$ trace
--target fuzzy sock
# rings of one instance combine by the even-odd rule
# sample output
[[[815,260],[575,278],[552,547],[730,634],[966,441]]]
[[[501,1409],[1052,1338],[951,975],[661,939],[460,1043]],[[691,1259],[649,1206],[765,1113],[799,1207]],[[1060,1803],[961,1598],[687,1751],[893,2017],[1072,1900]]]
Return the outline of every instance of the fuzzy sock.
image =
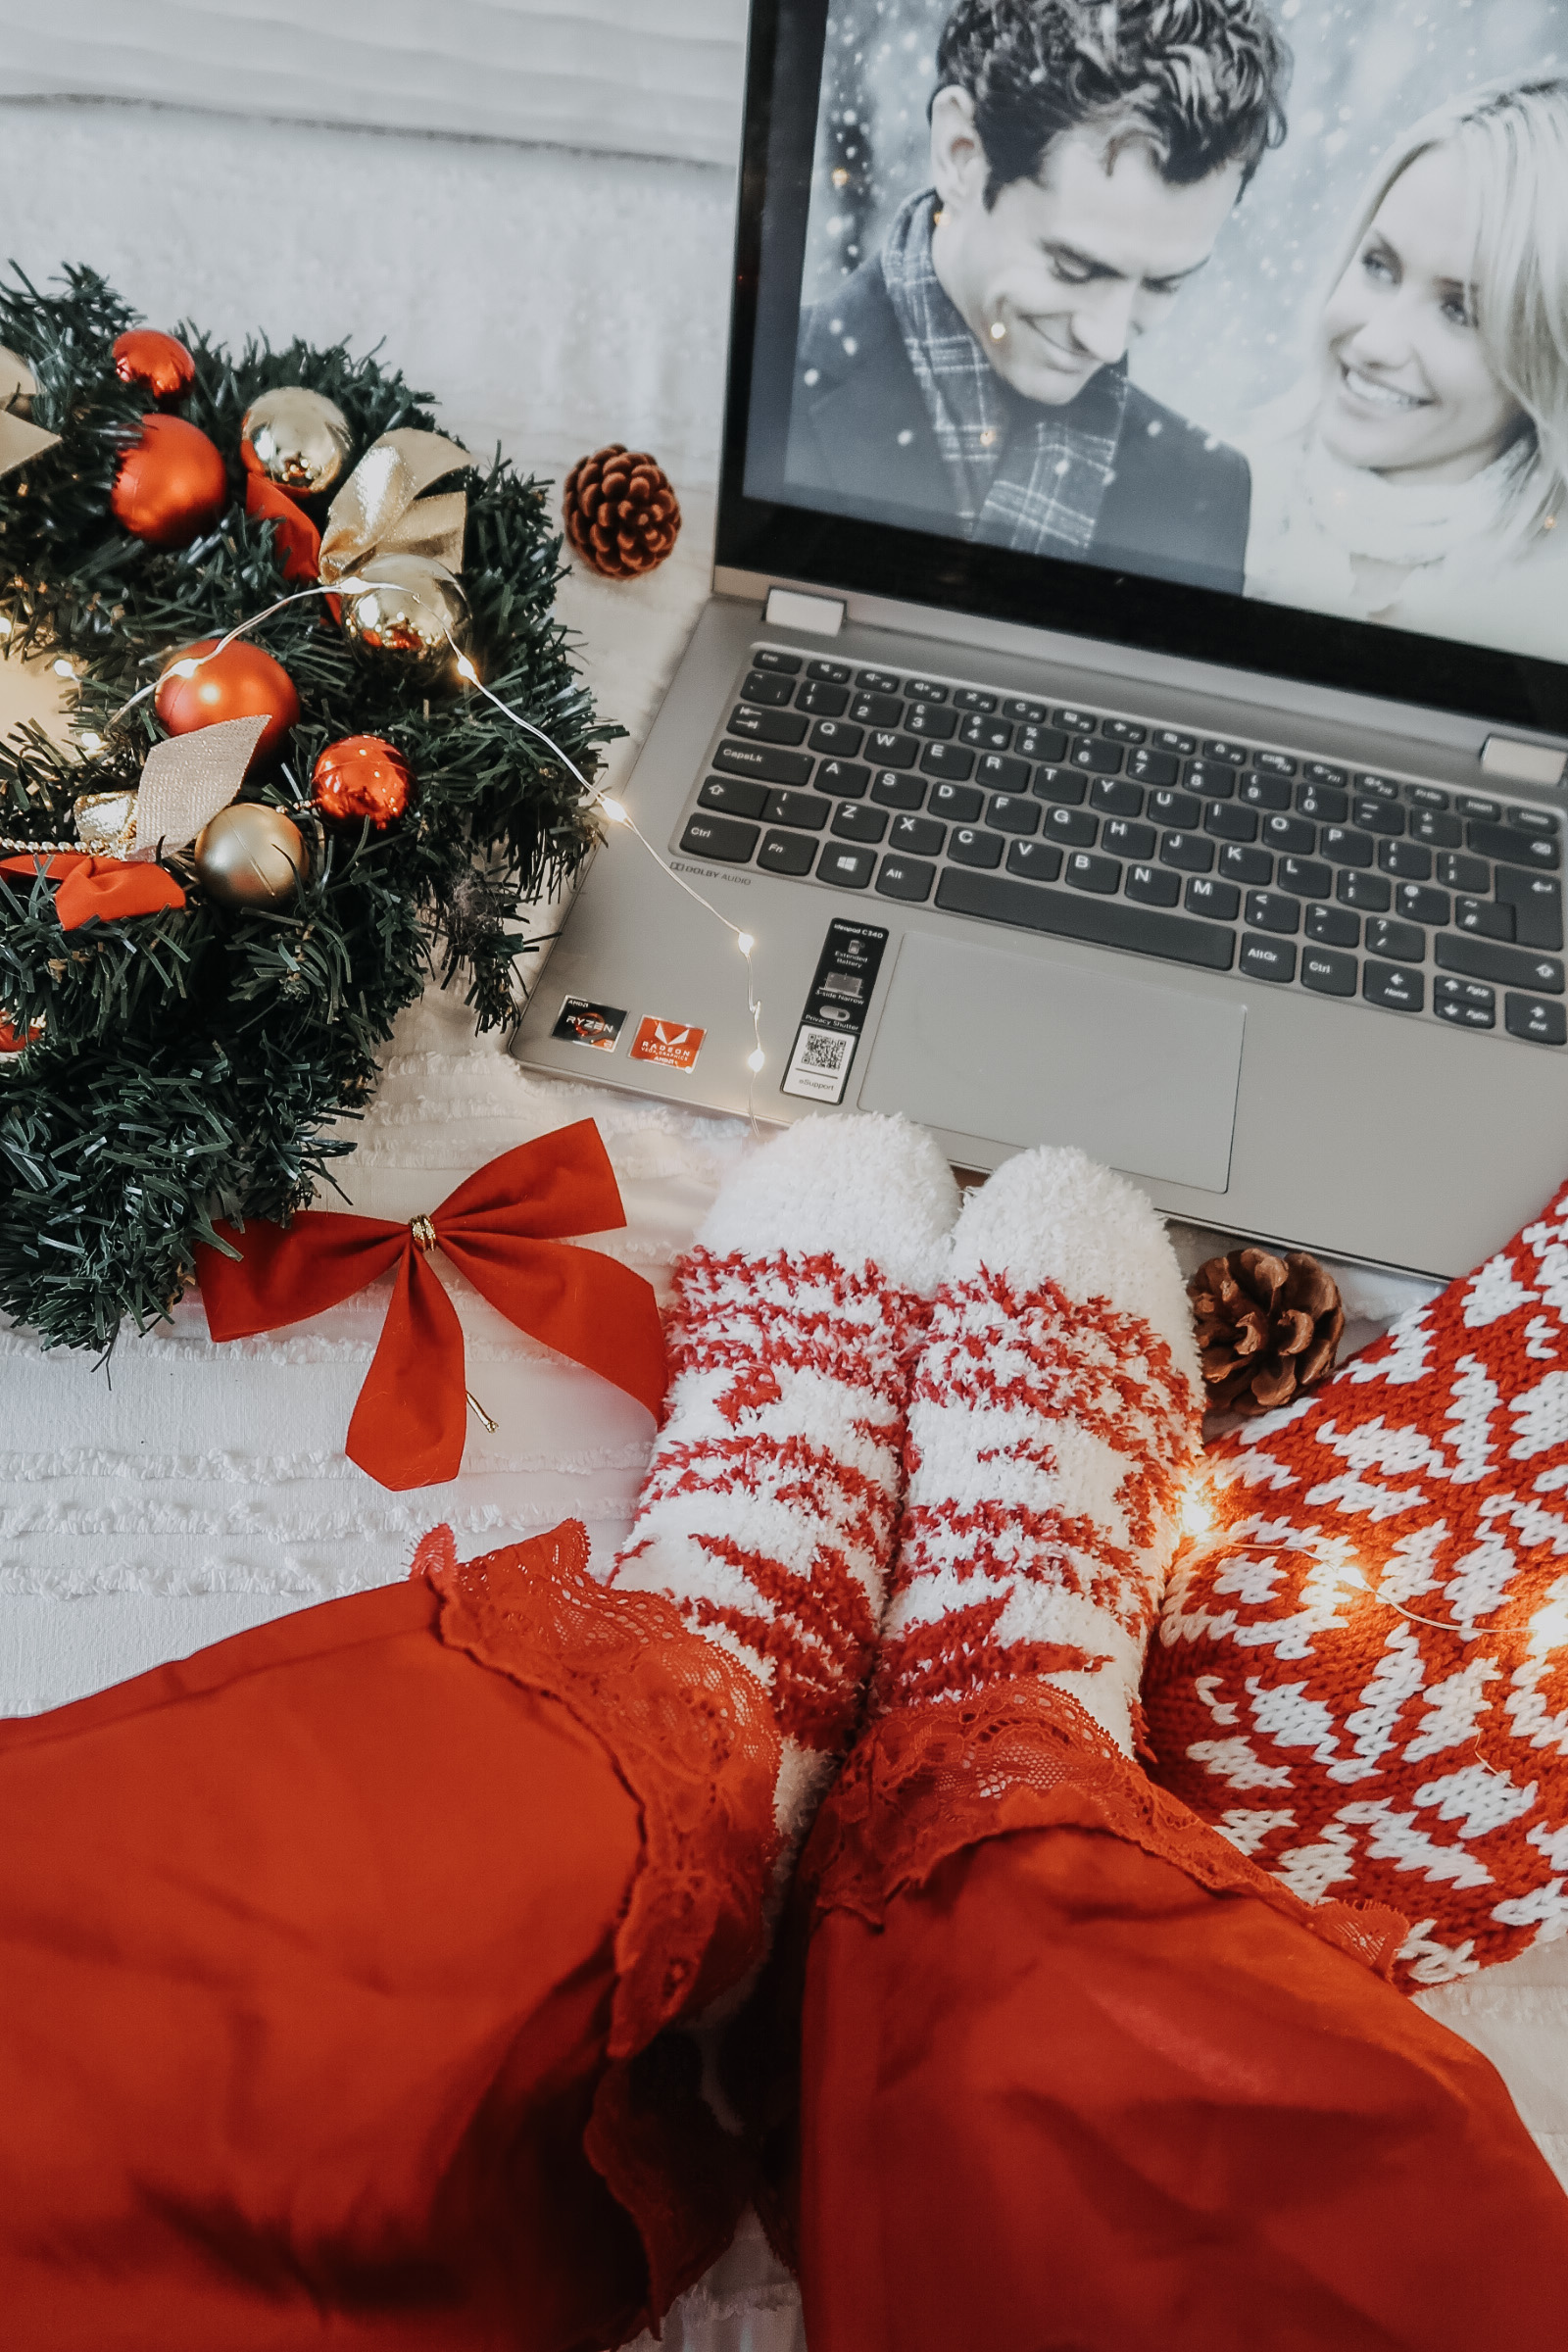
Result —
[[[808,1117],[750,1158],[724,1186],[678,1275],[669,1337],[672,1387],[631,1535],[611,1575],[613,1587],[664,1593],[689,1627],[741,1662],[766,1690],[783,1745],[774,1811],[785,1856],[793,1851],[853,1731],[875,1650],[898,1509],[911,1356],[945,1265],[958,1194],[946,1160],[930,1136],[898,1117]]]
[[[1009,1160],[965,1201],[917,1364],[909,1407],[907,1493],[874,1697],[878,1713],[927,1699],[963,1698],[1003,1681],[1039,1677],[1070,1692],[1125,1751],[1132,1752],[1142,1658],[1179,1535],[1179,1489],[1199,1443],[1200,1395],[1189,1305],[1175,1259],[1153,1208],[1130,1184],[1071,1150],[1040,1149]]]

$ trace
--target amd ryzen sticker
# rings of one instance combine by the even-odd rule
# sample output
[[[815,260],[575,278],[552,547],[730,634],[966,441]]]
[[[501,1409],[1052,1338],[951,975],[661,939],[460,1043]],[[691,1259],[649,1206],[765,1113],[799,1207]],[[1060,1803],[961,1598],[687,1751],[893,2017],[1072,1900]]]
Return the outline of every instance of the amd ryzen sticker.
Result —
[[[642,1020],[630,1050],[630,1058],[685,1071],[695,1067],[706,1033],[704,1029],[650,1017]]]
[[[887,930],[839,918],[830,924],[780,1093],[832,1103],[842,1102],[856,1051],[867,1014],[888,934]]]
[[[625,1010],[567,996],[564,1001],[552,1034],[554,1038],[612,1053],[626,1016]]]

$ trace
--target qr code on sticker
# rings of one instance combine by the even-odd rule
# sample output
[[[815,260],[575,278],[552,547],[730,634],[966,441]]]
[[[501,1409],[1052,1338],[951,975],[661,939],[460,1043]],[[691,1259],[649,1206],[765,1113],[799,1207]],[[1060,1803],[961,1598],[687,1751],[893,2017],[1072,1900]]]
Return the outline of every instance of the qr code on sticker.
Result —
[[[842,1070],[853,1041],[847,1037],[808,1031],[803,1039],[800,1059],[801,1067],[836,1075]]]

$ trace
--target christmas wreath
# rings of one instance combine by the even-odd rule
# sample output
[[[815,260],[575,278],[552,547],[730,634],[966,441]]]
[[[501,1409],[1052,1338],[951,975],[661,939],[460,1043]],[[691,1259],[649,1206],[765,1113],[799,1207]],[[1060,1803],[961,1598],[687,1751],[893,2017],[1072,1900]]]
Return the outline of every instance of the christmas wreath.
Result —
[[[351,1145],[333,1126],[364,1111],[394,1018],[432,975],[465,984],[480,1029],[514,1022],[522,906],[577,869],[595,838],[594,746],[619,731],[597,723],[553,607],[561,548],[541,486],[440,436],[427,400],[371,356],[253,341],[235,356],[185,323],[174,337],[147,329],[95,272],[73,269],[47,293],[22,278],[0,287],[0,625],[10,656],[45,654],[74,680],[69,750],[36,726],[17,728],[0,753],[0,1307],[52,1343],[107,1348],[126,1317],[140,1330],[167,1314],[218,1220],[287,1219]]]

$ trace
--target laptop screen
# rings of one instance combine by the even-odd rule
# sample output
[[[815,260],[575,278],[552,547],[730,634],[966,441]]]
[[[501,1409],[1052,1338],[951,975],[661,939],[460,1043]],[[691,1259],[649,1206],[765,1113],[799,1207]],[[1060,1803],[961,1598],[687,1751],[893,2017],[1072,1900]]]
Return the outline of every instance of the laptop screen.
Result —
[[[1211,654],[1221,613],[1232,660],[1562,724],[1568,647],[1568,0],[772,0],[756,14],[738,386],[720,561],[793,563],[796,574]]]

